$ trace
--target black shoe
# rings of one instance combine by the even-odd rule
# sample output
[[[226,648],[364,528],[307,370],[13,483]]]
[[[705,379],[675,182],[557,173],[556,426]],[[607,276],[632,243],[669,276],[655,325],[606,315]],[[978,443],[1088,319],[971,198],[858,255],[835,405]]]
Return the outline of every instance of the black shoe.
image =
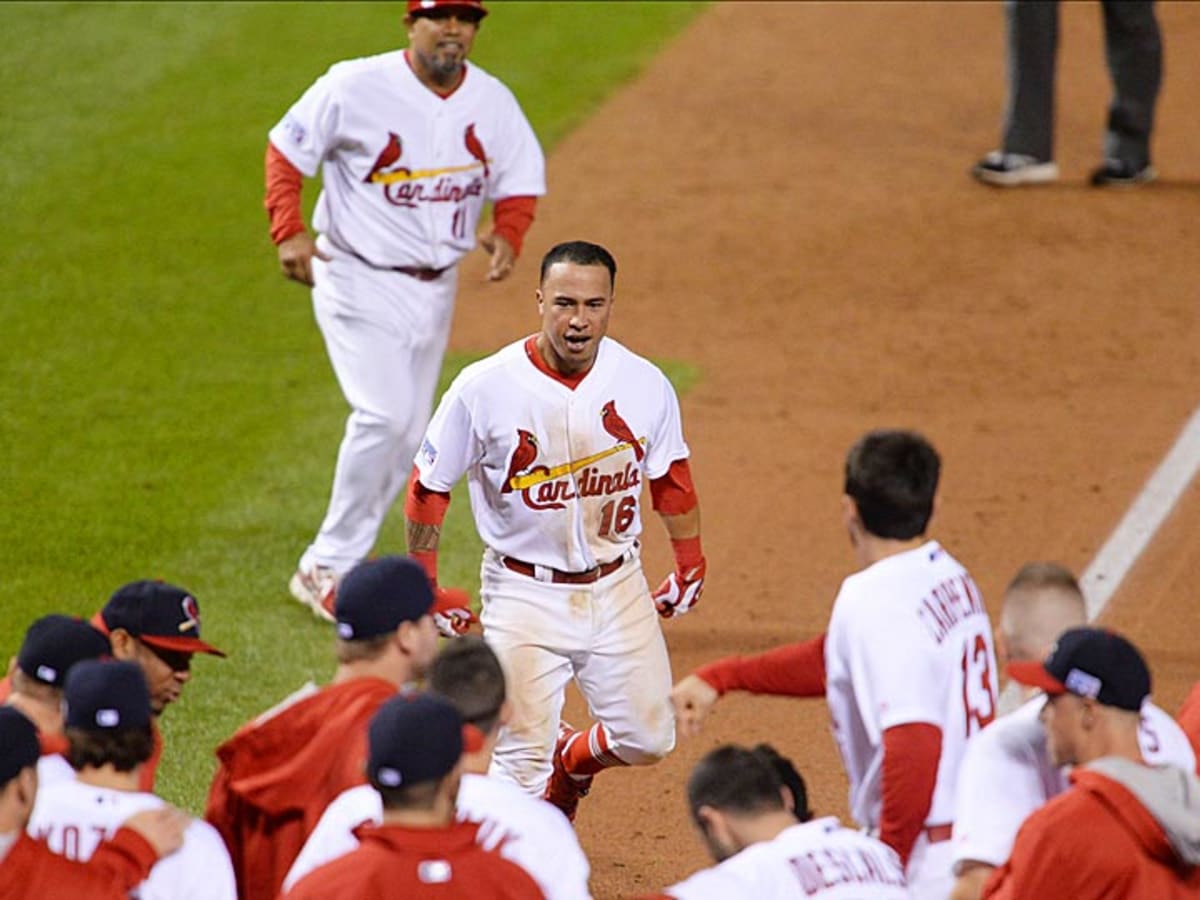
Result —
[[[977,180],[990,185],[1002,187],[1013,187],[1025,185],[1045,184],[1057,180],[1059,172],[1057,164],[1051,160],[1040,160],[1031,156],[1004,152],[1000,150],[990,152],[971,169],[971,173]]]
[[[1157,176],[1155,169],[1148,163],[1139,168],[1126,161],[1114,159],[1107,159],[1103,166],[1093,172],[1090,179],[1091,186],[1131,186],[1148,183],[1154,180]]]

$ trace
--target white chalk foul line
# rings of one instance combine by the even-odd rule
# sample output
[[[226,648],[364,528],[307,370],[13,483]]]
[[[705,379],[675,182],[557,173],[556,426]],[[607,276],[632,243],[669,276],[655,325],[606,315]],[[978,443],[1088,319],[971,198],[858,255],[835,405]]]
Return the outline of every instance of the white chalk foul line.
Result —
[[[1193,414],[1172,448],[1150,478],[1112,534],[1082,575],[1080,581],[1086,600],[1089,621],[1093,621],[1100,615],[1115,592],[1190,484],[1200,466],[1200,407]]]
[[[1190,484],[1200,467],[1200,407],[1192,415],[1169,452],[1151,476],[1113,532],[1080,577],[1080,584],[1085,597],[1088,621],[1095,621]],[[1000,711],[1009,711],[1020,704],[1020,687],[1010,681],[1000,697]]]

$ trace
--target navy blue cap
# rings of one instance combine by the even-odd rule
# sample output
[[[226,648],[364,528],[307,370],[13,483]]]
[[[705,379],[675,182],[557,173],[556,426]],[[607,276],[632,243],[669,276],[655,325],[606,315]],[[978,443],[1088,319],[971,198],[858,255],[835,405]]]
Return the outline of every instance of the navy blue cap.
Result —
[[[79,661],[111,655],[111,646],[107,636],[80,618],[52,613],[37,620],[28,629],[18,654],[17,665],[22,672],[41,683],[61,688],[69,669]]]
[[[345,640],[363,640],[388,634],[395,631],[402,622],[418,620],[430,612],[434,603],[432,587],[423,567],[410,557],[392,555],[361,563],[345,575],[338,587],[335,602],[336,627],[338,636]]]
[[[374,715],[368,727],[368,756],[367,771],[370,782],[380,788],[391,788],[438,780],[448,774],[459,761],[465,749],[474,752],[479,750],[482,742],[479,730],[464,724],[456,708],[446,698],[427,692],[408,692],[399,694],[385,702]]]
[[[68,672],[64,689],[65,717],[66,727],[90,731],[108,731],[149,727],[151,720],[151,701],[148,686],[141,668],[133,662],[113,660],[87,660],[77,664]]]
[[[0,711],[0,788],[5,785],[24,769],[36,764],[40,756],[40,746],[36,728],[32,722],[16,708],[11,706],[1,706]]]
[[[1122,636],[1105,629],[1090,627],[1067,629],[1059,638],[1044,662],[1016,662],[1007,664],[1006,671],[1015,680],[1023,684],[1041,688],[1051,695],[1069,693],[1094,699],[1100,704],[1134,712],[1140,711],[1144,701],[1151,691],[1151,677],[1147,664],[1135,646]]]
[[[120,628],[147,644],[163,650],[190,653],[200,652],[222,657],[227,654],[200,639],[200,612],[197,600],[185,589],[158,580],[140,580],[125,585],[117,589],[92,623],[108,632]]]

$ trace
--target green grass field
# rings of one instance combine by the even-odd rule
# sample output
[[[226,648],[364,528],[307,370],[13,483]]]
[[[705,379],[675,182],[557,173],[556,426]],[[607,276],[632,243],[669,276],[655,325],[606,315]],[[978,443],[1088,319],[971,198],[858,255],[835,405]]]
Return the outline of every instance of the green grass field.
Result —
[[[335,3],[1,3],[0,196],[4,211],[0,319],[5,350],[0,360],[0,495],[3,499],[0,653],[13,655],[30,620],[53,610],[89,616],[122,582],[152,576],[187,586],[203,605],[205,637],[230,652],[229,660],[196,659],[193,684],[164,720],[168,749],[160,775],[160,794],[196,812],[201,809],[213,766],[212,749],[239,724],[310,678],[323,682],[331,671],[332,632],[287,597],[285,581],[322,515],[346,410],[328,366],[305,291],[279,278],[261,204],[265,132],[330,63],[403,44],[403,3]],[[511,85],[548,150],[694,16],[703,3],[494,2],[472,58]],[[461,493],[452,507],[443,564],[446,582],[477,589],[478,546]],[[377,550],[403,550],[402,515],[396,509]],[[687,365],[665,364],[682,388],[697,375]],[[451,357],[445,379],[469,361]]]

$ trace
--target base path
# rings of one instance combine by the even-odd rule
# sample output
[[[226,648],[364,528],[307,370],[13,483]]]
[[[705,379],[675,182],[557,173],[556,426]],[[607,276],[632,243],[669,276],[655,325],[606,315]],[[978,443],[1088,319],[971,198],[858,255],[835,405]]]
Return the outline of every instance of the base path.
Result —
[[[836,589],[853,564],[838,514],[844,450],[872,426],[914,426],[930,436],[945,458],[942,503],[932,532],[974,571],[994,614],[1004,583],[1025,560],[1053,558],[1081,572],[1091,563],[1200,402],[1200,315],[1194,262],[1200,193],[1200,4],[1160,3],[1168,62],[1153,155],[1163,180],[1144,189],[1099,191],[1085,185],[1099,158],[1108,92],[1097,3],[1063,5],[1057,151],[1064,179],[1053,187],[1008,191],[981,187],[965,173],[997,141],[1003,101],[1003,17],[1001,4],[850,4],[716,3],[550,158],[550,190],[512,283],[484,287],[478,258],[466,267],[452,345],[485,352],[536,329],[536,262],[551,244],[570,238],[594,239],[612,248],[620,264],[612,334],[646,356],[697,363],[704,378],[682,401],[702,508],[710,577],[699,609],[666,628],[677,675],[721,654],[754,652],[823,630]],[[592,863],[597,900],[655,890],[708,863],[686,813],[683,784],[696,759],[719,742],[770,742],[798,762],[818,811],[846,816],[845,783],[822,703],[734,695],[721,702],[706,732],[654,768],[605,772],[581,807],[577,826]],[[1199,673],[1199,490],[1192,486],[1111,599],[1100,620],[1126,630],[1151,659],[1158,702],[1173,711]],[[669,569],[668,542],[652,516],[646,540],[647,574],[653,582]],[[577,697],[567,713],[587,717]]]

